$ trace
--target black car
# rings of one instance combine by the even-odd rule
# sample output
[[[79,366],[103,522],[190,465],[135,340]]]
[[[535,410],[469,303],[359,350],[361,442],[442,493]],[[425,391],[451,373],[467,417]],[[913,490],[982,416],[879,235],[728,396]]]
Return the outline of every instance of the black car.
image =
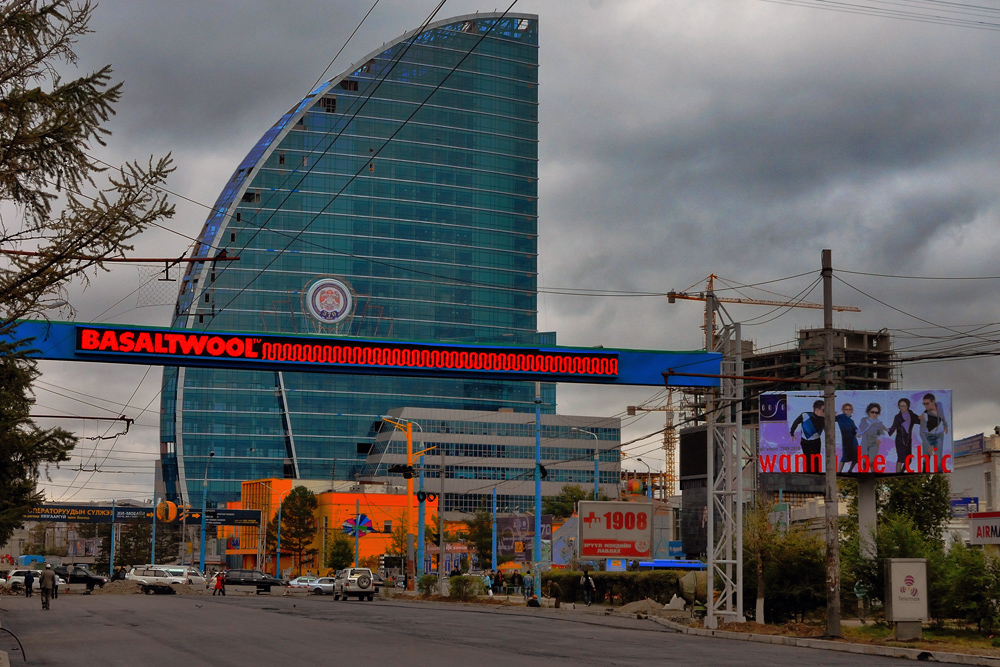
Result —
[[[54,570],[56,574],[64,579],[68,584],[85,584],[88,591],[92,591],[95,587],[102,587],[110,580],[106,577],[96,575],[86,568],[78,566],[73,566],[72,568],[62,567],[58,567]]]
[[[258,594],[263,593],[270,593],[270,586],[284,586],[284,581],[270,576],[256,570],[235,569],[231,569],[226,572],[225,579],[225,584],[228,586],[234,585],[243,586],[256,586]]]

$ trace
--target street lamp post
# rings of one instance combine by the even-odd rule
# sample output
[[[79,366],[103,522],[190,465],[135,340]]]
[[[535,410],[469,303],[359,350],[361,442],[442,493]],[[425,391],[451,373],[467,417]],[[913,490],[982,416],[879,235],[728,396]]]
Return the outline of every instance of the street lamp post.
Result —
[[[214,450],[209,452],[209,457],[206,463],[205,472],[202,489],[203,493],[203,499],[201,516],[200,537],[200,551],[199,568],[203,574],[205,571],[205,552],[206,530],[207,491],[207,477],[211,461],[215,454]]]
[[[595,440],[595,447],[593,457],[595,467],[594,476],[594,494],[593,498],[595,501],[599,499],[599,450],[598,446],[599,440],[597,434],[583,428],[573,427],[572,430],[592,436]]]
[[[652,484],[651,469],[648,463],[644,462],[641,458],[636,458],[636,462],[637,461],[644,464],[647,468],[647,497],[650,498],[652,497]]]
[[[407,466],[410,470],[407,480],[407,505],[405,518],[407,538],[407,543],[412,532],[412,525],[409,516],[413,503],[413,487],[412,470],[414,461],[413,442],[413,432],[412,428],[415,424],[422,434],[422,428],[419,423],[409,420],[402,422],[393,417],[382,415],[381,419],[406,434],[407,448]],[[420,501],[418,509],[419,533],[418,558],[422,558],[423,550],[422,542],[423,538],[424,504]],[[414,576],[415,569],[413,561],[407,558],[407,580],[408,590],[414,590]],[[421,457],[421,491],[423,482],[422,455],[435,447],[430,447],[415,453]]]
[[[492,568],[495,577],[498,565],[497,550],[497,510],[496,489],[495,485],[492,491]]]

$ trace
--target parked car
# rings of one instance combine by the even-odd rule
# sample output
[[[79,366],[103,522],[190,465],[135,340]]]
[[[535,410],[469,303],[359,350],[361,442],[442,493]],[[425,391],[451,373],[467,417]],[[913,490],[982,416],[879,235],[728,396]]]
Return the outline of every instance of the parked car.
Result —
[[[340,573],[335,580],[333,595],[335,600],[346,599],[351,596],[370,601],[374,600],[375,589],[373,577],[371,570],[367,568],[347,568]]]
[[[94,587],[103,587],[109,580],[109,578],[97,575],[86,568],[81,566],[72,566],[72,568],[63,567],[55,568],[56,575],[61,577],[70,584],[85,584],[88,591],[92,591]]]
[[[24,584],[24,576],[27,570],[22,569],[11,571],[6,580],[8,586],[12,588],[23,588]],[[34,580],[33,589],[37,588],[40,571],[32,570],[34,573]],[[57,574],[56,579],[56,586],[62,586],[67,582]]]
[[[321,577],[315,579],[311,586],[312,592],[317,595],[333,595],[335,579],[334,577]]]
[[[284,581],[270,576],[256,570],[232,569],[226,572],[225,581],[226,586],[240,585],[245,586],[256,586],[258,595],[262,592],[269,592],[271,586],[284,586]]]
[[[313,588],[312,584],[316,582],[320,578],[313,575],[306,575],[304,576],[297,577],[289,581],[286,587],[291,588],[300,588],[311,589]]]

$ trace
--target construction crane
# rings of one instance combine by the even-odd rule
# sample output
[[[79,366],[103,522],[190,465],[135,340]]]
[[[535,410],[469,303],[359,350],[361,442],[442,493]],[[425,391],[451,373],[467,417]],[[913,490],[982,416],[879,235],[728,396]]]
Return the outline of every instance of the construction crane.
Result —
[[[714,294],[716,274],[710,274],[707,279],[705,292],[695,293],[671,291],[667,293],[668,303],[675,303],[676,299],[707,302],[707,295],[711,294],[714,301],[718,303],[725,303],[779,307],[796,308],[823,309],[823,304],[803,301],[784,301],[744,298],[722,297]],[[832,310],[839,312],[861,312],[860,308],[853,306],[833,305]],[[714,311],[711,315],[712,338],[714,341],[716,329]],[[708,314],[706,312],[706,323],[703,328],[707,327]]]
[[[665,412],[665,428],[663,432],[663,447],[665,459],[665,467],[664,478],[661,490],[662,500],[666,500],[673,493],[677,480],[676,465],[677,436],[674,425],[673,390],[669,388],[665,404],[660,406],[627,406],[627,414],[632,417],[638,412]]]
[[[823,304],[801,301],[785,301],[724,297],[713,295],[715,302],[725,303],[757,305],[780,307],[791,307],[817,309],[823,309]],[[706,301],[708,293],[714,293],[714,284],[717,274],[710,274],[707,280],[705,292],[694,293],[671,291],[667,293],[668,303],[675,303],[676,299],[699,301]],[[833,310],[840,312],[861,312],[860,308],[854,306],[832,305]]]

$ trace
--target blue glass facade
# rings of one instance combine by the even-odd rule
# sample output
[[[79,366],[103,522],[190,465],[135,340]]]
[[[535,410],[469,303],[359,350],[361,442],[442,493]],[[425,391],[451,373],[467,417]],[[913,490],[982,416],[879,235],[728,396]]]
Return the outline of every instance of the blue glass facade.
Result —
[[[225,248],[239,262],[192,264],[182,282],[172,326],[179,329],[316,333],[367,338],[508,343],[554,343],[554,335],[537,332],[537,22],[534,16],[482,14],[443,21],[402,37],[361,60],[361,65],[317,87],[272,126],[238,166],[207,220],[192,256],[211,256]],[[161,455],[167,495],[198,505],[207,468],[209,503],[238,499],[241,480],[274,476],[308,479],[348,479],[360,472],[375,436],[372,424],[391,409],[406,406],[494,411],[500,408],[534,411],[534,384],[523,383],[165,368],[161,410]],[[308,313],[302,294],[310,281],[331,275],[350,285],[356,304],[353,318],[333,326]],[[543,410],[555,412],[555,385],[543,385]]]

